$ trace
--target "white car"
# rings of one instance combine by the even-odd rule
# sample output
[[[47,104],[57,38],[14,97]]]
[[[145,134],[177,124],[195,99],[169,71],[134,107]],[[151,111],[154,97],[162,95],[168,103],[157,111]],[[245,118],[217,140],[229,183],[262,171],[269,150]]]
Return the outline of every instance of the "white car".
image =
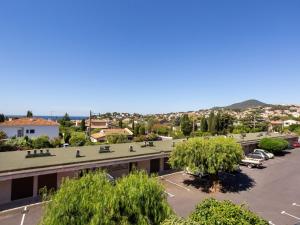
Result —
[[[255,153],[257,154],[258,153],[263,155],[266,156],[267,159],[271,159],[274,158],[274,154],[262,149],[255,149],[254,152]]]

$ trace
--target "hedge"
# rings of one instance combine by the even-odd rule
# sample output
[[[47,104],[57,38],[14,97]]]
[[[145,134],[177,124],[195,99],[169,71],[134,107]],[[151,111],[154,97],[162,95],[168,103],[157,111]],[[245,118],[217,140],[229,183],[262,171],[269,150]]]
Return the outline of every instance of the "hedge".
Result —
[[[262,138],[259,144],[259,148],[269,151],[273,153],[278,153],[282,151],[283,150],[287,149],[289,145],[288,141],[285,140],[281,138]]]

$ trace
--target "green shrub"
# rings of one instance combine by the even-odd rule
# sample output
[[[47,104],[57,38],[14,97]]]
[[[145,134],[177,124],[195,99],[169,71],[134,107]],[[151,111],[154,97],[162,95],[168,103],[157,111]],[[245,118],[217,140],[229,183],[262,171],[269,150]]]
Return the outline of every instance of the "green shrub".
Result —
[[[32,139],[32,147],[36,149],[44,148],[48,148],[51,147],[50,140],[49,142],[49,137],[47,136],[41,136],[39,137],[38,137],[34,139]]]
[[[144,172],[135,172],[116,181],[114,185],[107,180],[105,172],[86,173],[81,179],[65,180],[57,193],[52,196],[51,200],[46,207],[45,212],[41,221],[42,225],[67,225],[71,224],[80,225],[92,224],[113,225],[117,225],[121,224],[126,225],[134,224],[145,225],[158,225],[171,215],[171,209],[167,202],[163,187],[156,178],[150,177]]]
[[[86,140],[85,134],[82,132],[73,132],[71,135],[71,137],[69,141],[69,143],[73,146],[83,146],[85,144]]]
[[[219,201],[211,198],[203,201],[197,205],[195,211],[190,215],[189,219],[195,222],[200,225],[212,224],[211,225],[215,224],[230,225],[234,224],[253,225],[267,225],[268,222],[259,217],[249,210],[242,205],[236,205],[229,201]]]
[[[259,148],[269,151],[276,154],[276,153],[280,153],[283,150],[287,149],[289,145],[288,141],[285,140],[281,138],[265,138],[261,139],[259,144]]]
[[[107,142],[111,144],[120,143],[124,143],[128,142],[128,140],[127,136],[122,134],[117,134],[119,135],[111,135],[107,136]]]

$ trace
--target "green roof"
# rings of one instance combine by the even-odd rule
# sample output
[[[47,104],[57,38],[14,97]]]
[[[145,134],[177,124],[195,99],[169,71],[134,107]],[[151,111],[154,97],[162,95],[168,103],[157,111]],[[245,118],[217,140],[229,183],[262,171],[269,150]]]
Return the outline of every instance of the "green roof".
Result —
[[[30,158],[26,158],[27,151],[22,151],[0,152],[0,173],[19,170],[29,169],[72,164],[88,162],[95,162],[107,160],[114,160],[130,158],[137,157],[147,156],[159,154],[172,151],[172,143],[177,141],[158,141],[154,142],[154,146],[141,147],[145,143],[132,143],[114,144],[110,145],[110,152],[104,153],[99,153],[100,146],[104,145],[97,145],[77,147],[57,148],[50,148],[49,150],[52,156],[36,157]],[[77,150],[80,150],[80,155],[83,157],[76,157]],[[133,152],[129,151],[129,146],[133,146]],[[34,152],[31,150],[31,154]],[[39,150],[36,151],[39,153]]]

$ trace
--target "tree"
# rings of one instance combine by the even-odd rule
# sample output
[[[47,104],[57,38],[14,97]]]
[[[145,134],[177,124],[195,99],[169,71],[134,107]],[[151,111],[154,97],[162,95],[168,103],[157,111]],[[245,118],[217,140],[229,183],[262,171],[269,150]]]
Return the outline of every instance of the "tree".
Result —
[[[107,139],[108,143],[114,144],[117,143],[124,143],[128,142],[128,139],[126,135],[120,134],[114,134],[116,135],[111,135],[107,136]]]
[[[72,124],[71,120],[68,114],[69,113],[64,113],[66,114],[62,117],[64,118],[59,119],[58,122],[59,122],[61,126],[70,127]]]
[[[71,137],[69,141],[72,146],[83,146],[85,144],[86,140],[85,134],[81,132],[73,132],[71,135]]]
[[[281,138],[264,138],[260,140],[259,144],[259,148],[269,151],[275,154],[277,154],[288,148],[289,142]]]
[[[214,112],[212,111],[209,116],[208,121],[208,130],[211,134],[215,134],[216,128],[216,121]]]
[[[189,136],[191,134],[193,127],[192,123],[187,114],[184,114],[181,118],[180,124],[181,130],[185,136]]]
[[[145,130],[145,125],[142,124],[139,128],[139,135],[145,135],[146,129]]]
[[[167,202],[163,187],[156,178],[150,177],[144,172],[135,172],[125,177],[116,180],[115,185],[108,181],[106,173],[97,171],[93,173],[86,173],[81,179],[68,179],[63,182],[59,190],[51,197],[51,201],[47,204],[41,223],[44,225],[65,225],[74,224],[78,225],[93,224],[113,225],[124,224],[158,225],[167,218],[171,214],[171,210]]]
[[[223,201],[219,201],[212,198],[210,198],[203,201],[197,205],[194,211],[186,220],[176,217],[172,217],[165,221],[162,225],[189,225],[187,224],[196,225],[211,225],[215,224],[230,225],[236,224],[251,225],[268,225],[268,222],[247,209],[244,205],[236,205],[231,202],[227,200]]]
[[[207,132],[208,130],[208,125],[207,120],[204,116],[201,118],[201,122],[200,127],[201,132]]]
[[[0,123],[5,121],[5,117],[4,114],[0,114]]]
[[[86,131],[86,126],[85,119],[82,119],[80,125],[80,127],[82,131]]]
[[[49,137],[47,136],[41,136],[39,137],[38,137],[34,139],[32,139],[32,147],[38,149],[43,148],[47,148],[51,147],[50,140],[49,142]]]
[[[170,163],[173,168],[182,169],[188,168],[193,171],[198,171],[204,174],[208,174],[210,178],[211,182],[211,190],[216,191],[219,186],[219,172],[231,172],[236,170],[241,159],[243,155],[243,151],[241,145],[232,138],[218,137],[212,138],[191,138],[185,142],[177,143],[175,149],[171,152],[170,159]]]
[[[119,128],[123,128],[123,122],[121,118],[119,121]]]
[[[27,111],[27,116],[25,117],[30,118],[34,117],[33,116],[33,115],[32,111],[27,110],[29,111]]]

